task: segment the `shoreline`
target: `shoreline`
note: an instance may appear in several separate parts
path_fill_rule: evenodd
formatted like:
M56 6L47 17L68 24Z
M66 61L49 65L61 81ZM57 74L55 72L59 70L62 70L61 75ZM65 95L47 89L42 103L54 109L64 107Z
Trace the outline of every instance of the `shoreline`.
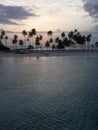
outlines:
M60 56L87 56L91 55L89 56L94 55L98 55L98 50L32 50L30 51L20 51L12 52L14 51L7 52L1 51L0 53L0 57L15 57L13 56L18 57L22 57L20 56L24 57L28 57L26 56L32 57L30 56L35 57L45 57Z

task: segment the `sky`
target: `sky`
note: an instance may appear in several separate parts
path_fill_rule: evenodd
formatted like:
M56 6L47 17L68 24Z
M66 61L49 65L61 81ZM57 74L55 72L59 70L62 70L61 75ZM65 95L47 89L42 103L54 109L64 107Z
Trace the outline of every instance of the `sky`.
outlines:
M70 31L76 29L80 30L78 31L91 32L96 33L98 30L98 0L54 0L0 0L0 29L9 30L7 31L12 31L16 32L24 30L24 29L28 31L34 28L39 31L47 31L51 30L56 31L60 30L63 31Z

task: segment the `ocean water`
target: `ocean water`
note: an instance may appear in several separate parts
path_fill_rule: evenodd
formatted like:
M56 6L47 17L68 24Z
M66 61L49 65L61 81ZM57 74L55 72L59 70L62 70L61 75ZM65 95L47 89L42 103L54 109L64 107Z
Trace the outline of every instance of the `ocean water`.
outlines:
M0 130L98 130L98 56L94 55L95 56L76 56L54 57L37 57L39 58L31 57L4 57L0 58Z

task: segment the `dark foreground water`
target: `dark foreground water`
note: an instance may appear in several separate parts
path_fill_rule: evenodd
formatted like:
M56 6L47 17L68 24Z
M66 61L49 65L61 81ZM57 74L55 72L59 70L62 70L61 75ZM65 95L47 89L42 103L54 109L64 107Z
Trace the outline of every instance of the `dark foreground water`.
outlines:
M98 56L66 56L64 57L43 57L39 58L27 57L6 57L0 58L0 130L98 130Z

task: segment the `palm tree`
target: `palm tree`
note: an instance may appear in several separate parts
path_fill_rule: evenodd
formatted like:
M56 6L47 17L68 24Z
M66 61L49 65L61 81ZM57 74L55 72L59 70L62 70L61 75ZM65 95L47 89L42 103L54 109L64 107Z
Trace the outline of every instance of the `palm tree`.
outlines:
M1 33L1 34L4 38L5 35L5 33L4 29Z
M42 34L41 36L40 34L39 39L42 40L43 38Z
M26 47L26 39L27 33L24 29L22 32L23 37L24 35L24 41Z
M34 27L31 31L32 37L34 37L33 44L34 47L35 45L35 36L37 33L35 28Z
M38 46L40 46L40 38L37 36L35 39L35 44L38 50Z
M16 48L17 50L17 46L18 36L16 35L14 35L14 39L12 41L13 44L16 44Z
M48 40L45 44L45 46L47 49L50 48L50 44Z
M51 30L47 32L48 34L48 35L52 36L53 32Z
M30 45L32 45L32 33L33 32L29 31L28 36L28 42L30 38Z
M1 32L0 39L2 43L2 41L5 35L5 31L3 29Z
M56 37L55 41L56 45L58 44L60 39L58 38L60 37Z
M16 42L15 39L12 39L13 48L14 50L14 46Z
M78 37L77 35L77 43L82 46L82 51L83 49L83 45L84 45L86 41L86 37L84 36L79 35Z
M91 40L92 35L90 34L86 37L86 41L88 42L88 51L89 49L90 44L89 46L89 44Z
M49 39L52 38L53 32L51 30L47 32L47 34L49 37Z
M75 28L74 33L77 34L78 32L77 28L76 30Z
M74 36L74 32L72 31L71 30L68 34L68 36L69 40L73 40Z
M41 34L39 37L40 43L40 47L42 50L42 45L41 41L43 38L43 36Z
M84 45L85 45L86 41L86 36L82 36L82 50Z
M73 45L73 41L69 39L66 37L65 37L62 42L63 42L63 43L65 50L67 46L67 48L72 45Z
M61 36L64 40L65 35L64 31L63 33L62 31Z
M53 38L50 38L49 42L52 43L53 43Z
M53 43L51 47L53 49L53 51L56 47Z
M14 35L14 36L15 41L18 37L17 35Z
M55 40L56 43L58 43L60 39L59 38L58 36Z
M40 42L42 39L43 38L42 35L40 35L36 37L35 40L35 44L37 47L38 50L38 46L42 45L41 44L41 42Z
M73 46L76 50L76 39L77 35L76 34L76 30L74 35L74 31L70 31L68 34L68 38L66 37L65 36L64 42L65 46L70 47L68 46L75 45Z
M22 50L23 48L23 40L19 40L19 45L22 46Z
M57 45L57 49L64 49L64 45L62 41L63 40L59 40Z
M5 39L6 48L7 46L8 36L5 36L4 40Z

